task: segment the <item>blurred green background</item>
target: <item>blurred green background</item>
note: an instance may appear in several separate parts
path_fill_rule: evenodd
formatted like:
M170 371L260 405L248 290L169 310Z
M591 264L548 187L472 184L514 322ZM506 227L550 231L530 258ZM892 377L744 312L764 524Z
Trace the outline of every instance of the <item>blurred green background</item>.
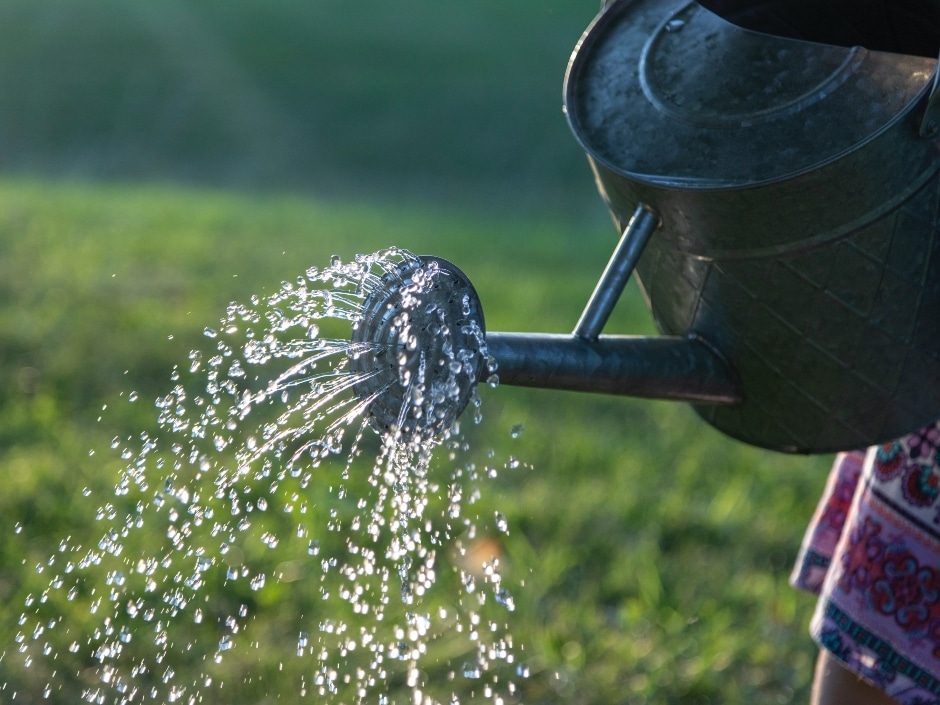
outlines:
M172 366L183 363L230 301L271 292L312 266L392 244L456 261L478 287L490 330L570 331L617 237L594 191L590 172L561 112L561 84L568 56L597 3L553 0L278 0L86 0L6 0L0 4L0 350L0 636L0 699L18 702L76 702L69 689L41 696L47 673L23 668L12 644L27 594L41 594L49 575L36 573L65 536L95 535L94 504L82 490L107 498L116 476L116 459L88 451L155 426L153 406L125 401L131 389L147 400L167 392ZM510 627L533 673L519 688L524 703L794 703L806 701L814 651L805 630L813 599L787 588L786 578L831 459L786 457L742 446L706 427L683 405L505 388L483 390L485 424L472 431L474 444L528 465L481 484L480 516L506 513L511 533L500 537L510 584L524 581ZM250 665L262 677L226 692L227 703L293 702L295 687L277 688L280 654ZM296 589L261 607L272 628L314 609L313 596ZM609 326L609 332L652 332L639 293L631 287ZM514 441L508 429L521 422L526 432Z
M310 193L326 196L428 202L575 214L596 206L581 154L568 134L561 110L561 86L568 55L596 9L595 2L460 0L349 3L344 1L170 0L158 4L120 0L81 2L13 0L0 4L0 157L7 172L139 181L170 180L178 183Z

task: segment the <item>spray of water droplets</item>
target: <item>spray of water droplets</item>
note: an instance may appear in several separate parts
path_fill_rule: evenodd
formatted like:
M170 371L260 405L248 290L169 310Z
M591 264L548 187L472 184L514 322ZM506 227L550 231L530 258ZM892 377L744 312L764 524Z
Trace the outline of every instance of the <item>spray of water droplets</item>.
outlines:
M422 290L435 284L436 268L403 251L393 249L312 270L265 298L230 306L218 327L205 329L209 348L192 352L186 365L173 373L171 392L157 400L160 437L115 438L111 446L124 462L113 496L96 509L102 532L91 541L69 536L39 569L51 576L46 590L26 601L13 649L33 673L43 697L95 703L219 702L228 688L270 696L340 703L506 702L512 699L520 672L507 622L514 605L499 551L488 542L467 509L478 497L477 481L494 470L478 471L452 413L456 394L466 395L478 418L480 399L455 378L488 367L482 333L433 308L433 335L443 356L432 375L411 325L426 302ZM367 302L404 271L410 272L405 299L388 322L389 340L371 340L357 335ZM401 411L391 429L376 423L373 402L397 382ZM376 387L377 369L361 360L400 359L398 371ZM472 353L446 342L457 324L478 345ZM300 595L306 596L306 612L279 616L277 605ZM261 655L279 654L276 674L257 671ZM447 422L433 433L420 433L422 418ZM497 531L507 532L505 517L496 515Z

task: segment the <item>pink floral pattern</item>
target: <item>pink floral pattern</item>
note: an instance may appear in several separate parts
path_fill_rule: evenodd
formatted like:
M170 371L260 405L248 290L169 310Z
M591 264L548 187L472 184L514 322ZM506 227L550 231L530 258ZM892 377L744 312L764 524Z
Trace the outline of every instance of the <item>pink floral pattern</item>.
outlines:
M793 584L820 596L811 627L814 640L903 705L940 705L940 497L940 421L902 439L860 452L838 455L826 489L809 527L792 578Z

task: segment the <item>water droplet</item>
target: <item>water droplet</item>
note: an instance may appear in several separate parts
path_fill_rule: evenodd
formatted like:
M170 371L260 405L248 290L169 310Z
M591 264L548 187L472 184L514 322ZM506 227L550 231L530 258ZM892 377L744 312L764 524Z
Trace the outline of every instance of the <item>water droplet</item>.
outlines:
M518 439L523 433L525 429L524 424L519 423L512 426L510 430L510 436L514 439Z
M277 537L269 532L265 532L261 537L260 541L270 549L276 548L279 542Z
M680 19L672 19L667 22L665 26L666 31L670 33L675 33L681 31L686 24L684 20Z
M138 393L135 391L131 391L128 395L128 401L132 403L136 401L138 398Z
M509 591L503 588L500 588L496 590L494 597L498 603L503 605L509 611L514 611L515 607L514 600Z
M482 675L482 670L479 664L475 664L468 662L466 662L463 667L463 677L470 679L479 679Z
M307 632L301 631L298 638L297 648L296 650L297 656L303 656L305 651L308 646L309 642L309 637Z

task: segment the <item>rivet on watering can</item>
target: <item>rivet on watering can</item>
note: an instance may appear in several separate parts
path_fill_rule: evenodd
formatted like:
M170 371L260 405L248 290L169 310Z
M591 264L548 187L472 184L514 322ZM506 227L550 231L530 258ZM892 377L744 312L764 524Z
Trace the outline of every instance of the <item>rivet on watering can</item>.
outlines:
M922 119L919 131L919 136L923 138L935 136L940 129L940 92L937 87L940 86L940 70L935 70L932 81L931 93Z
M924 115L921 121L920 127L918 135L922 138L930 138L936 136L940 130L940 101L936 98L939 94L936 90L931 97Z

